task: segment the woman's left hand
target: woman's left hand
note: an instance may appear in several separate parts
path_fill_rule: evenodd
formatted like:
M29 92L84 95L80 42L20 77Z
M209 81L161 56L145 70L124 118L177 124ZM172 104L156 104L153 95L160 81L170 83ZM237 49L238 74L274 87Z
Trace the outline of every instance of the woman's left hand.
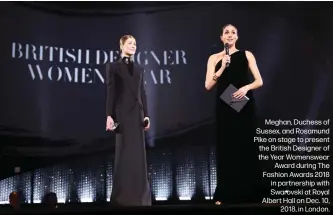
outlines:
M150 121L149 117L145 117L144 120L145 122L147 120L148 123L147 124L144 128L145 131L149 130L150 126Z
M233 95L234 98L239 99L243 98L247 93L249 89L248 88L247 86L244 86L237 90Z

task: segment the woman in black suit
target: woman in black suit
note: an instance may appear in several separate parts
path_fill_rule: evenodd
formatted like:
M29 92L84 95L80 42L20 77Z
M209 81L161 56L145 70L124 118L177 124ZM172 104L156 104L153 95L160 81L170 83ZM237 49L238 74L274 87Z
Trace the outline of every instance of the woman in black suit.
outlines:
M111 204L125 206L146 206L151 205L151 195L148 178L145 143L145 135L144 131L149 129L150 125L150 121L148 116L146 95L144 85L144 69L132 61L132 57L136 51L136 41L134 37L130 35L125 35L120 39L121 59L108 65L106 73L107 95L106 116L107 114L106 130L114 130L116 133L116 142L113 181L111 200Z

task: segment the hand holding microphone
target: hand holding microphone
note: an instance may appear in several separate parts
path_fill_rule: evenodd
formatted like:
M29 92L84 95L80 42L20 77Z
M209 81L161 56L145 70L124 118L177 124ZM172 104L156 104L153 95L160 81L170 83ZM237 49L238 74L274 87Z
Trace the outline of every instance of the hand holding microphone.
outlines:
M114 121L111 116L108 116L107 118L106 127L106 131L113 131L117 126L116 127Z
M226 53L222 58L222 63L221 67L217 73L215 75L219 78L224 70L224 69L228 67L231 61L231 58L229 54L229 48L226 49Z
M226 54L226 55L223 56L222 61L222 67L225 68L229 67L229 65L231 61L231 60L230 56Z
M227 58L226 57L226 62L225 66L228 67L229 67L230 61L229 46L228 42L227 44L226 42L224 46Z
M115 123L113 119L109 116L107 118L106 127L106 131L117 131L115 132L119 131L118 127L121 125L119 123ZM142 125L145 131L147 131L150 127L150 121L149 117L145 117L142 123Z
M150 121L149 117L145 117L143 121L143 126L145 131L147 131L150 127Z

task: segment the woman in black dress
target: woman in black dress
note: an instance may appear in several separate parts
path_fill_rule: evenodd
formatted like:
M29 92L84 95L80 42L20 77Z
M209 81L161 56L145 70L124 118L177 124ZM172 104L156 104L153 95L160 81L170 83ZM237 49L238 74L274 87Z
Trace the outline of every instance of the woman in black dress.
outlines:
M116 134L115 159L114 163L113 182L111 198L111 204L123 206L151 206L151 195L148 178L145 143L145 136L144 131L149 129L150 125L150 121L148 116L146 95L144 85L144 69L132 61L131 58L136 52L136 41L134 37L130 35L125 35L120 39L121 57L119 60L108 65L106 73L107 95L106 116L107 114L106 130L115 130Z
M223 43L229 47L229 55L226 54L226 50L212 55L208 59L207 71L205 85L206 89L210 91L216 83L217 88L216 101L217 141L216 147L217 179L217 186L214 195L215 204L219 205L222 203L242 203L254 201L255 186L258 182L260 175L257 163L257 148L253 140L255 133L256 125L255 100L254 102L253 90L262 86L263 82L254 56L251 52L244 50L238 50L235 45L238 38L236 26L229 24L222 28L222 34L221 39ZM232 95L236 98L248 97L249 101L240 112L235 111L219 97L230 84L234 85L238 90ZM252 74L254 81L251 82L249 78Z

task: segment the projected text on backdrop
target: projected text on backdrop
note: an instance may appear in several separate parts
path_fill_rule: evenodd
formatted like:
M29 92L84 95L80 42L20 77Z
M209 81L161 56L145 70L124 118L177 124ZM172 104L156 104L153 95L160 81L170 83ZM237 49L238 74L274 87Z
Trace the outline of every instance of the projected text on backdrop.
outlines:
M96 50L80 48L66 48L58 46L52 46L28 44L13 42L12 45L12 59L20 59L28 61L27 67L27 71L33 80L44 80L73 83L104 83L104 66L102 70L100 66L109 62L113 62L118 59L120 54L118 50ZM156 51L152 50L146 51L139 51L135 56L134 61L145 67L146 77L151 79L154 84L172 84L172 68L181 65L187 64L186 53L184 50L179 50L170 50Z

